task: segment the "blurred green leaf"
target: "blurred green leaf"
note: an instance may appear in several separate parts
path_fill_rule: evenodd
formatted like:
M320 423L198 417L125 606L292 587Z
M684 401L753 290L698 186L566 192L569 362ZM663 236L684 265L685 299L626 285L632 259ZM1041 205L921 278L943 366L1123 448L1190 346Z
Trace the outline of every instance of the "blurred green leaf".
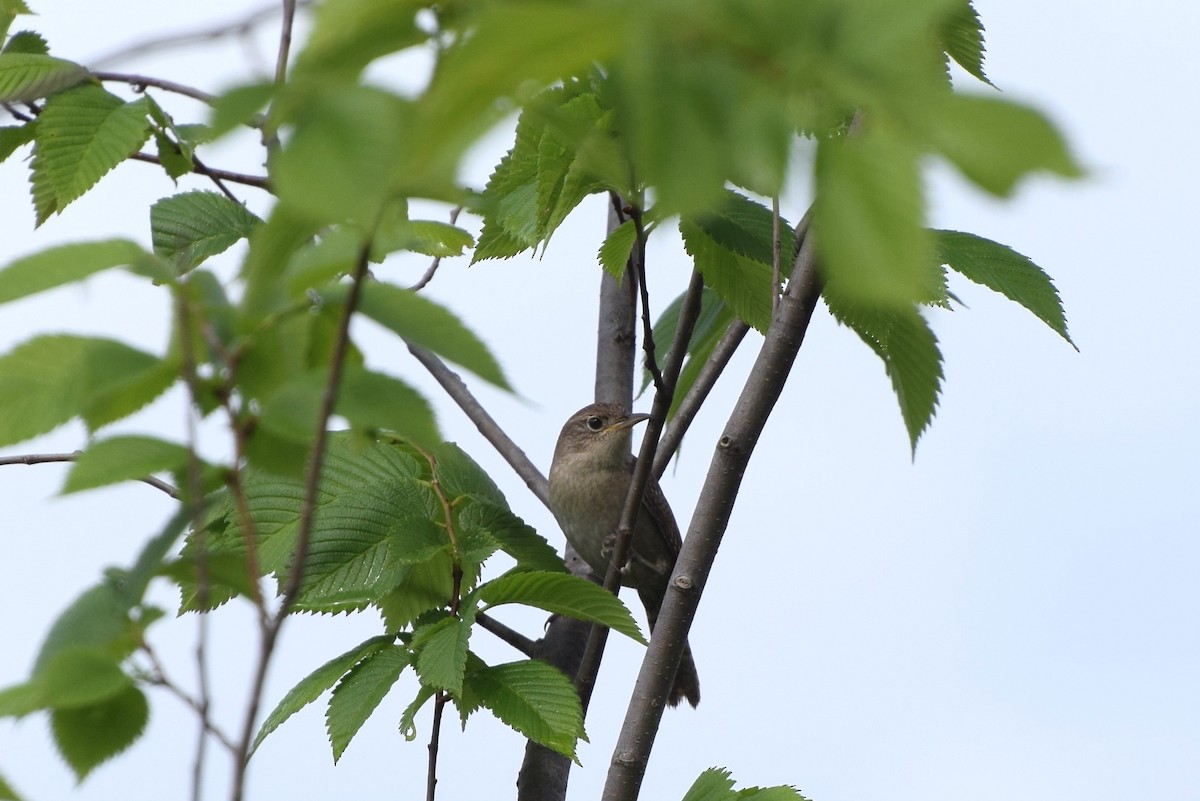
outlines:
M92 443L76 460L67 476L62 492L66 494L129 480L136 480L157 473L181 470L188 462L190 452L184 446L153 437L139 436L117 436Z
M149 717L149 706L144 694L133 685L123 691L101 702L87 706L53 710L51 717L51 724L56 746L80 782L96 767L123 751L141 736Z
M416 24L416 13L422 6L415 2L397 2L393 0L331 0L315 7L312 16L312 30L302 51L297 58L293 74L295 80L315 79L328 80L331 76L352 79L368 64L375 59L425 41L427 36Z
M149 257L144 249L133 241L121 239L99 241L56 246L14 261L0 270L0 304L71 283L80 281L89 276L109 268L137 264L145 261Z

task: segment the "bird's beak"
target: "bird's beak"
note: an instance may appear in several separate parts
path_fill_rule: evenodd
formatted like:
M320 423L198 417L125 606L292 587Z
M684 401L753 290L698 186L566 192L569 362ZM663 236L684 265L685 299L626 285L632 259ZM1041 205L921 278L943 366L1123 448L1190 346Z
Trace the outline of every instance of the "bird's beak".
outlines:
M612 424L605 429L605 433L613 432L629 428L648 419L651 415L643 413L634 413Z

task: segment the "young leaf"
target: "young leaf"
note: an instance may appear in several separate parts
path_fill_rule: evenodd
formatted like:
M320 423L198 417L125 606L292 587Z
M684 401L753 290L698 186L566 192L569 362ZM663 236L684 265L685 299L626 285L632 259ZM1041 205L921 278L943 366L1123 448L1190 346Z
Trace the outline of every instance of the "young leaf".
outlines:
M792 787L780 786L765 788L752 787L736 791L729 771L722 768L710 768L701 773L685 795L682 801L808 801Z
M984 72L984 30L982 22L973 5L972 0L955 0L954 7L948 11L941 24L939 33L944 51L967 72L983 82L993 85Z
M96 767L124 750L142 734L149 717L149 706L144 694L133 685L102 702L87 706L54 710L51 715L51 724L56 746L81 782Z
M34 141L36 129L36 121L17 126L6 126L0 127L0 164L9 158L19 147Z
M1074 347L1074 343L1068 333L1064 309L1058 292L1049 276L1031 260L1007 246L973 234L946 230L934 230L934 234L940 261L971 280L1000 293L1024 307L1044 322Z
M483 535L495 542L498 547L518 562L518 569L548 572L565 572L566 568L559 553L539 534L505 506L476 498L463 498L456 508L458 525L461 532L467 536Z
M260 220L241 205L216 192L204 191L191 191L164 198L151 205L150 216L153 246L156 253L165 258L174 260L181 272L186 272L210 257L221 253L241 239L248 237Z
M79 281L98 272L114 267L138 264L145 261L149 254L135 242L122 239L63 245L53 247L15 261L0 270L0 303L8 302L71 283Z
M466 679L472 693L502 721L526 737L577 762L575 748L579 739L586 739L581 705L574 685L561 671L543 662L531 660L486 667L471 672Z
M42 223L53 213L62 211L68 204L82 195L115 166L139 149L149 135L148 108L144 99L127 103L98 86L86 85L59 93L50 98L38 120L31 179L38 225Z
M66 494L129 480L136 480L155 473L180 470L188 463L189 453L187 447L156 438L141 436L118 436L92 443L76 460L67 476L62 492Z
M465 617L447 616L436 622L418 628L414 631L412 645L417 654L415 667L424 684L455 694L461 692L466 663L472 622Z
M295 713L314 701L333 686L349 670L362 659L391 646L395 639L393 635L381 635L368 639L322 665L303 679L290 690L266 718L257 734L250 750L252 755L265 738Z
M15 103L34 101L88 80L89 74L86 68L72 62L39 54L17 53L0 53L0 102Z
M410 654L403 645L390 645L366 656L345 674L334 690L326 714L326 728L333 751L335 765L344 752L350 741L392 688L410 662Z
M44 37L33 31L24 30L13 34L4 45L2 53L20 53L44 55L48 55L48 46Z
M896 395L914 454L918 439L934 415L943 376L941 355L936 338L922 315L914 308L893 311L854 307L838 296L825 293L826 301L836 320L851 328L881 358Z
M508 603L519 603L548 611L607 626L641 643L646 642L628 610L614 595L588 580L571 574L534 572L516 572L499 577L479 587L475 592L488 608Z
M64 335L46 335L28 341L0 358L0 396L6 399L6 413L0 417L0 444L12 444L51 430L77 416L85 417L92 427L109 421L119 412L132 413L133 400L141 401L136 408L158 395L166 386L138 383L164 363L150 355L112 340ZM143 394L122 394L135 388Z
M190 153L178 143L174 141L166 134L156 129L153 134L160 165L171 179L175 180L193 171L194 167L194 162Z
M624 275L629 259L637 240L636 227L633 220L627 220L608 233L598 252L598 260L604 271L619 281Z

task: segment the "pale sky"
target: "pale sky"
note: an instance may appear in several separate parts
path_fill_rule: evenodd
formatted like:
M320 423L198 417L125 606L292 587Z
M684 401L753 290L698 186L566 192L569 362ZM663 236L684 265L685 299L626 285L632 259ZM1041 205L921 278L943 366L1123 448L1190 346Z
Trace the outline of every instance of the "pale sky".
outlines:
M988 73L1008 98L1033 103L1060 125L1090 175L1085 181L1031 180L1007 204L982 196L938 164L930 171L931 224L976 233L1014 246L1054 276L1079 354L1027 312L986 290L959 280L950 287L970 308L930 315L947 363L941 406L913 461L890 386L875 355L819 309L786 390L753 460L691 636L705 696L701 707L666 713L642 797L676 800L707 766L725 766L741 786L793 784L814 801L1000 801L1200 798L1200 492L1200 368L1190 345L1200 273L1190 235L1198 215L1194 38L1200 7L1180 0L1124 4L977 0L987 31ZM555 237L545 257L466 266L466 259L447 260L429 290L488 341L520 395L514 398L472 381L481 399L544 471L562 419L591 398L597 249L604 226L603 202L586 203ZM140 483L58 499L64 466L0 467L5 558L0 564L0 687L24 680L50 622L109 565L127 565L173 510L169 499ZM333 766L319 702L272 734L252 762L249 798L414 798L423 793L429 714L411 744L396 735L396 721L416 688L409 675ZM197 726L177 701L156 690L147 736L78 786L53 750L45 717L0 722L0 772L30 800L186 798ZM54 244L122 235L149 244L148 203L174 190L157 167L128 163L35 233L23 162L0 164L0 263ZM0 308L0 352L40 332L99 333L158 351L166 340L166 294L117 273ZM86 63L146 37L235 19L254 6L234 2L74 4L67 10L34 0L35 25L57 54ZM439 799L511 798L524 740L480 713L461 734L451 717L444 728ZM396 340L362 326L370 364L426 388L443 430L492 472L516 512L561 547L553 521ZM568 797L596 798L637 668L640 646L612 636ZM313 667L380 629L370 614L289 622L267 688L267 708ZM751 334L663 485L685 529L719 430L761 339ZM219 91L250 70L271 64L273 30L256 45L227 43L113 65ZM208 622L217 720L232 731L239 725L254 644L247 603L235 603ZM152 641L179 682L190 683L196 620L158 624ZM658 307L681 291L689 265L668 234L651 246ZM174 393L112 430L182 438L182 395ZM87 443L80 423L2 453L70 451ZM207 162L243 171L261 170L249 141L217 150ZM510 138L500 131L481 146L468 172L480 184ZM227 759L211 750L206 799L228 797ZM516 654L480 630L471 643L487 661L509 661ZM383 276L413 281L426 266L422 258L383 268ZM217 426L205 430L205 451L218 458L226 447ZM542 614L504 619L536 638ZM793 219L808 201L798 194L783 205ZM245 189L251 208L262 212L267 198ZM163 584L155 597L170 610L175 596ZM219 260L228 275L239 250Z

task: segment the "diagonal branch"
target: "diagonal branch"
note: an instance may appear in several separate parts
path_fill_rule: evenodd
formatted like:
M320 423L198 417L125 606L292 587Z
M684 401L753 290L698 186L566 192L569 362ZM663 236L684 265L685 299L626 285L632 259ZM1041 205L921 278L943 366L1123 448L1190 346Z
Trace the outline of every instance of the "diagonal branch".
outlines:
M602 798L606 801L632 801L637 798L664 707L660 700L666 696L679 663L690 625L726 528L744 473L767 419L781 393L820 296L821 284L816 268L816 255L811 236L806 236L794 263L790 280L755 363L718 443L668 589L647 654L642 665L628 711L614 753Z

